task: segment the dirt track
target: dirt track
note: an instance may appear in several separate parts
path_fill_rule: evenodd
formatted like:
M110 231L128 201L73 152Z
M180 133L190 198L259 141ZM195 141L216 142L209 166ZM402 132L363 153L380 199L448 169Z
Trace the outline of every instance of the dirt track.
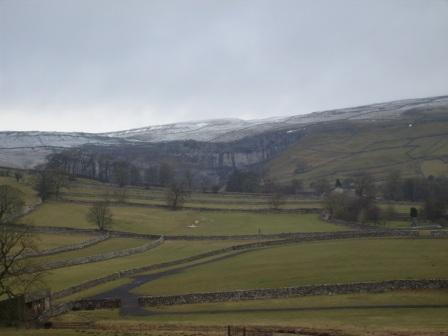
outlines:
M89 298L92 299L117 298L121 299L122 304L120 310L120 315L125 316L140 316L151 315L152 313L146 309L143 308L138 305L138 295L131 292L134 289L144 284L155 280L164 277L179 273L196 266L202 265L221 260L252 251L253 250L246 250L244 251L240 251L201 262L179 267L166 271L151 274L134 276L132 282L118 287L106 292L97 295Z

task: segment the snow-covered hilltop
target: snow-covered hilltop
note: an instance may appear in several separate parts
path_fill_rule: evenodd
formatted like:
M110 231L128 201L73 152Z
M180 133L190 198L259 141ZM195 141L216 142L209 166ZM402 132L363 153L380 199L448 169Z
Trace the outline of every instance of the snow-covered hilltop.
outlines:
M75 148L87 144L117 146L121 144L140 143L138 144L190 140L218 143L227 143L271 131L284 131L288 133L294 132L308 125L334 121L349 120L384 120L401 118L407 113L416 112L448 112L448 96L426 98L403 100L377 104L318 112L302 115L253 120L229 119L220 119L159 125L122 131L98 134L80 133L46 132L0 132L0 166L23 168L31 168L43 163L49 154L68 148Z
M125 140L84 133L75 133L41 132L33 131L31 132L0 132L0 166L18 168L32 168L38 165L45 163L47 156L55 152L65 149L78 147L87 144L117 145Z
M226 142L238 140L248 136L259 134L267 131L292 127L299 127L317 123L341 120L373 120L396 119L406 112L418 108L432 110L441 107L448 107L448 96L403 100L349 108L332 110L288 117L279 117L264 119L252 120L230 119L220 119L159 125L116 132L105 133L101 135L132 140L151 142L161 142L183 140L190 140L214 142Z
M14 149L31 147L35 148L42 147L59 147L63 148L76 147L81 145L90 143L101 144L117 144L123 142L118 139L115 139L110 137L102 136L95 134L84 133L44 132L35 131L25 132L11 132L0 132L0 149Z

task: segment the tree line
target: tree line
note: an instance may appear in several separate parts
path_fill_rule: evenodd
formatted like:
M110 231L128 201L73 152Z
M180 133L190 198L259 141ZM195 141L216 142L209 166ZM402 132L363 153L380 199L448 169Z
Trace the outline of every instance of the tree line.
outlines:
M325 189L323 190L326 207L332 217L343 220L364 222L369 221L375 222L392 216L394 210L391 205L385 209L380 209L377 204L377 199L383 199L389 201L398 201L421 202L422 204L420 211L411 208L409 214L412 218L417 216L431 221L435 221L444 225L448 224L448 178L444 176L436 177L432 176L426 177L402 177L400 171L392 171L388 173L383 181L376 181L373 176L367 173L359 174L350 179L350 185L345 187L354 192L351 193L344 192L342 193L332 192L331 184L328 181L319 183L320 186L324 185ZM343 184L337 179L334 188L340 187L343 190Z

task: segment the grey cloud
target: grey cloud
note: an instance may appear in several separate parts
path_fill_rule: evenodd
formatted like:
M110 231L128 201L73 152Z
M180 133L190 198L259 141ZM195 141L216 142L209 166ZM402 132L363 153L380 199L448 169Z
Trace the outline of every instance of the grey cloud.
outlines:
M340 0L252 0L244 1L200 0L155 1L133 0L0 0L0 129L107 131L160 123L220 117L260 118L269 116L299 114L320 110L396 99L448 94L448 2L443 0Z

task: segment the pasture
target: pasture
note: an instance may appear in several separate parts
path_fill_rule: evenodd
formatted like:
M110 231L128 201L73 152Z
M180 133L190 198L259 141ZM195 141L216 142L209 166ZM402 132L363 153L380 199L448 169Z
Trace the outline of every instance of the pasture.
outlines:
M126 317L120 316L118 310L105 310L72 312L57 318L56 321L83 321L96 320L98 325L104 326L109 325L111 329L120 329L128 327L131 331L135 325L140 325L143 331L145 324L159 326L176 326L179 331L195 325L227 326L225 325L289 326L346 331L346 335L381 335L388 330L413 334L417 329L421 332L431 332L435 334L448 328L448 290L422 290L420 291L404 291L392 293L362 294L262 300L234 302L180 305L176 306L154 307L147 310L151 313L145 317ZM224 336L223 329L219 334Z
M115 293L128 293L133 299L140 295L163 295L232 290L403 279L419 279L448 278L446 263L448 256L448 246L445 239L412 239L404 238L348 239L291 243L287 245L258 248L242 252L234 251L190 261L185 258L231 246L250 243L231 236L300 232L337 232L355 229L323 221L317 213L269 211L269 196L250 194L210 194L194 193L184 209L173 211L162 207L164 190L128 187L126 202L111 201L113 219L111 230L169 236L186 235L198 239L202 236L230 236L224 240L167 240L153 249L107 260L57 268L44 272L44 286L55 292L122 271L174 261L185 260L180 263L126 276L55 299L54 304ZM163 330L153 331L159 325L175 325L178 333L195 334L190 327L196 325L219 326L209 332L219 335L224 331L223 326L231 324L303 326L314 328L334 328L357 334L369 330L380 333L384 330L427 330L434 332L448 328L448 298L446 290L420 290L373 294L358 294L187 305L147 308L144 316L133 316L118 310L104 310L69 312L53 319L57 322L72 321L95 321L97 327L108 325L107 330L93 329L90 334L108 336L123 328L130 333L168 335ZM104 199L104 195L118 189L110 185L82 179L70 183L60 197L43 203L21 218L18 222L40 226L97 229L85 218L93 203ZM138 247L151 241L147 239L112 237L84 248L29 259L38 264L69 260ZM80 243L94 238L90 233L36 233L36 245L41 250ZM320 200L291 198L286 202L285 209L321 208ZM37 204L37 199L27 179L17 184L12 178L1 178L10 184L18 185L27 197L28 205ZM40 331L28 330L0 329L1 335L43 335ZM82 335L75 330L50 330L44 335ZM407 213L412 204L392 203L397 212ZM404 221L390 221L385 227L408 228L409 224ZM134 330L136 325L147 326L140 330Z
M118 205L111 207L114 221L111 228L114 230L153 234L190 235L227 235L293 232L316 232L339 231L346 228L328 223L320 219L318 214L275 213L232 211L207 211L189 210L173 211L161 208L143 207ZM42 204L34 211L20 220L24 223L30 223L37 226L62 226L76 228L86 228L95 229L94 225L88 222L86 218L90 205L65 202L53 202ZM197 227L189 227L193 225Z
M144 295L167 295L185 293L222 291L241 289L288 287L316 284L344 283L398 279L439 278L448 278L448 269L445 264L448 257L448 244L443 240L365 239L353 240L330 241L294 244L248 252L231 258L191 268L182 272L152 281L136 289L136 293Z
M408 123L394 122L378 125L372 124L368 125L354 124L355 132L343 128L312 133L287 149L268 163L269 172L272 177L282 177L277 180L285 183L295 179L310 181L323 177L333 179L337 178L350 177L360 171L366 171L381 179L391 170L398 169L406 176L424 176L446 174L447 169L445 163L440 160L440 156L448 154L448 144L446 140L447 121L431 121L414 124L412 128L408 127ZM298 165L307 167L303 171L295 172Z

